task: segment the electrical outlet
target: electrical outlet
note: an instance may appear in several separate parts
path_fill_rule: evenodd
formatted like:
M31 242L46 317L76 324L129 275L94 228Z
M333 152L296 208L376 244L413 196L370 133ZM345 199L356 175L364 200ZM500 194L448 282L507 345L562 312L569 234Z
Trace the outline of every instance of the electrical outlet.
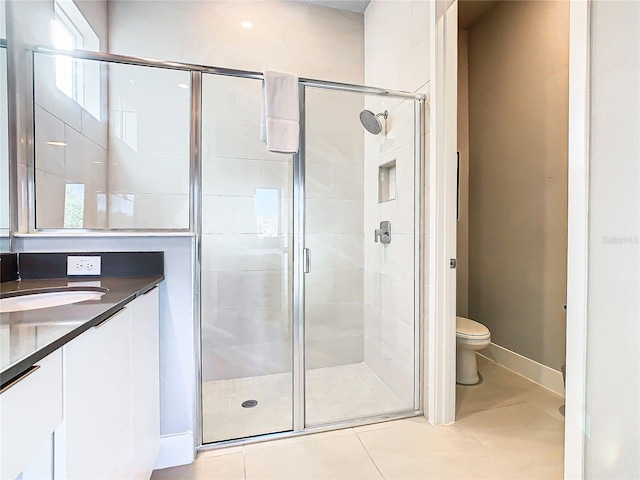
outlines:
M86 276L101 275L101 256L67 256L67 276Z

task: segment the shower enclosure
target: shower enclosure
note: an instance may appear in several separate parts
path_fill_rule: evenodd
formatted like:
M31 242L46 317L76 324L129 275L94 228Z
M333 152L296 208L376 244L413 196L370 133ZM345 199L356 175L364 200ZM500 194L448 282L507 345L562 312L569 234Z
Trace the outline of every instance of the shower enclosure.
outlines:
M204 74L202 89L202 186L201 274L202 443L225 442L268 434L323 428L419 411L419 226L422 99L420 95L309 81L300 82L301 144L298 155L270 153L260 142L261 80ZM389 244L381 237L381 221L390 223Z
M286 435L418 414L421 409L420 335L422 154L424 95L300 78L301 144L295 156L268 152L260 140L262 77L260 73L87 52L65 52L41 48L33 51L35 156L30 181L33 231L83 228L83 232L111 230L194 234L194 304L198 361L198 444L226 445L275 434ZM67 64L85 76L83 101L94 98L95 112L90 116L56 82L56 70ZM83 118L75 128L76 110ZM66 171L57 173L58 164L66 165Z

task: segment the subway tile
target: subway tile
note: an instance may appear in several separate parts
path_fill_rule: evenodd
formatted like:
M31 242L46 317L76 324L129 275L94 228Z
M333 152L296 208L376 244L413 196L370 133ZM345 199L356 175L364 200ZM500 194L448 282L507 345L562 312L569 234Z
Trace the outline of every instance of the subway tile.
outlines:
M218 304L219 308L278 307L285 307L289 301L287 277L279 271L244 271L242 272L220 272L218 276Z
M208 351L213 348L266 343L284 341L291 336L291 318L288 306L279 305L271 307L236 308L218 308L217 302L202 302L208 308L203 308L202 319L203 349Z
M185 229L189 228L189 195L150 194L128 194L127 196L133 200L133 219L132 224L134 228L142 229L146 228L153 229Z
M108 224L110 228L130 229L134 227L134 196L130 196L125 194L118 195L114 194L108 194Z
M42 171L38 169L35 176L36 190L36 228L62 228L64 224L65 187L66 183L64 178Z
M289 340L283 342L222 347L208 350L206 358L203 357L203 381L212 381L285 373L291 371L291 344Z
M305 313L305 326L308 337L317 340L328 340L362 335L363 329L363 305L360 301L351 303L319 304L306 306Z
M81 131L82 124L81 117L82 108L73 100L60 91L55 84L55 57L44 55L36 55L34 60L35 104L40 106L69 126L73 127L77 131Z
M202 199L202 232L205 234L213 234L217 233L230 234L257 234L259 220L256 208L256 197L226 196L213 196L205 195Z
M67 144L65 148L65 177L72 182L95 186L103 191L107 190L107 152L101 147L74 129L65 124L65 140Z
M102 94L103 98L101 102L105 120L97 119L85 110L81 109L81 133L104 149L108 149L108 127L107 114L105 106L107 102L106 90L103 87L108 84L106 74L102 80L103 89Z
M286 161L264 161L260 162L260 178L259 185L261 189L273 189L278 190L280 197L292 198L293 194L293 163L290 159ZM284 155L282 158L285 159Z
M306 231L310 234L318 234L322 233L329 234L333 233L340 234L357 234L362 233L363 229L362 221L363 203L361 200L308 199L306 203Z
M254 196L260 185L260 161L235 158L210 158L203 158L203 169L202 186L204 195L224 195L247 196Z
M308 163L314 163L348 165L362 165L362 131L357 114L352 117L348 117L349 123L347 126L328 124L315 128L310 126L307 130L305 138L306 144L306 158Z
M287 270L292 268L290 257L292 250L287 244L287 236L267 237L261 238L257 235L247 234L202 234L202 267L204 271L218 271L232 272L236 271Z
M269 152L266 147L261 141L259 122L248 122L225 119L213 119L210 123L210 131L202 133L209 136L210 155L220 158L227 158L282 161L292 158L290 154L286 154Z
M57 176L64 177L65 173L65 146L51 145L47 143L52 141L65 142L65 126L63 122L40 106L36 105L35 112L35 122L37 126L35 135L36 168L42 171L45 171Z
M169 155L136 153L116 142L112 144L110 152L109 177L109 188L112 193L125 192L144 194L181 194L185 195L189 193L189 155Z
M310 252L311 264L311 270L326 269L362 269L365 256L363 254L363 240L362 235L358 234L306 234L305 243Z
M313 305L335 303L361 302L363 298L363 270L311 270L306 277L305 291L307 305Z
M327 340L311 338L307 338L306 343L306 353L305 364L307 369L312 369L363 362L364 357L363 352L363 335L357 336L332 338Z

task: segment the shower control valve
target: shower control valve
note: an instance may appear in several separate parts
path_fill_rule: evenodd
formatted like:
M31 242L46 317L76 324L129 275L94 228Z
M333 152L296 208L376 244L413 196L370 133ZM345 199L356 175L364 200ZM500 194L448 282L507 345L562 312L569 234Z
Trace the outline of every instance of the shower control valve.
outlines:
M380 221L380 228L374 230L374 235L375 233L374 239L377 243L379 239L382 244L389 244L391 241L391 225L390 221Z

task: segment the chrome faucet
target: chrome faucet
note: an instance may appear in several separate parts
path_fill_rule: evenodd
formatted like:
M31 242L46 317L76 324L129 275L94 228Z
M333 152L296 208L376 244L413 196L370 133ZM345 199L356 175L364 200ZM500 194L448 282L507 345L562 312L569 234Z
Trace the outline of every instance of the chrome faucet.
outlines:
M375 236L375 242L378 242L378 238L382 244L389 244L391 241L391 225L390 221L380 221L380 228L374 230Z

